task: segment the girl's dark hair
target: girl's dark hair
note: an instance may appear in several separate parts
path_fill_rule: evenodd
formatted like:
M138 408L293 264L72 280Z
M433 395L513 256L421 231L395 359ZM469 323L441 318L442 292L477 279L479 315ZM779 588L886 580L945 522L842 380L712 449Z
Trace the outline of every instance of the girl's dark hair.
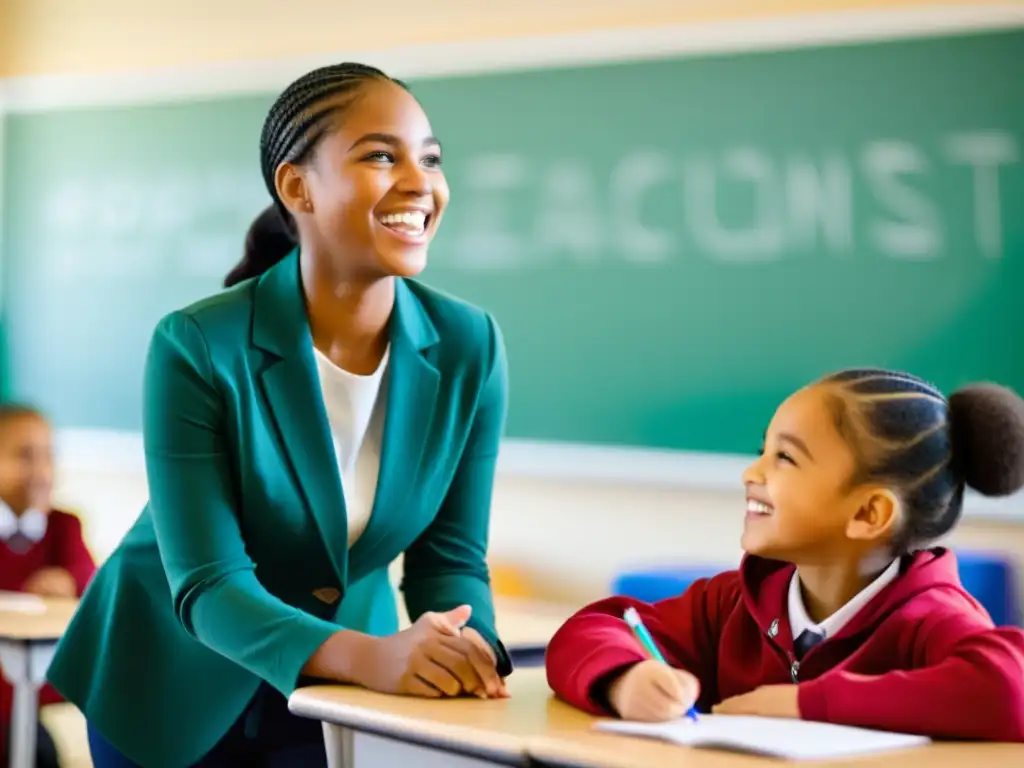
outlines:
M1007 496L1024 487L1024 401L1011 389L992 383L971 384L955 391L947 400L937 388L910 374L880 369L852 369L830 375L821 382L829 387L836 425L857 455L859 470L853 482L882 482L891 486L900 498L904 515L902 528L893 543L900 552L922 545L950 532L961 516L965 486L987 496Z
M272 205L257 216L246 235L243 258L229 273L224 281L225 288L263 273L286 256L296 245L296 233L291 216L277 195L274 177L278 166L285 161L298 164L307 160L338 117L356 101L360 87L370 80L391 81L405 89L405 84L372 67L356 63L342 63L320 68L306 74L288 86L272 105L263 125L260 140L260 160L263 179L273 201Z
M28 417L37 418L46 421L46 417L40 409L26 403L14 402L9 401L5 402L0 402L0 427L13 420Z

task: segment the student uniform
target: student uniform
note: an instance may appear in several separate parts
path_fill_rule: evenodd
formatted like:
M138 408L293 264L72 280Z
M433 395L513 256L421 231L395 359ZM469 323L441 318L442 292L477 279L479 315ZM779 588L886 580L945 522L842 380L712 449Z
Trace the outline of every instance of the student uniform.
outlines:
M404 553L404 597L412 618L469 603L473 610L469 623L495 648L502 675L512 671L508 655L495 634L492 598L485 557L495 463L506 412L507 382L504 350L496 325L485 312L411 280L397 279L387 355L377 373L353 378L313 351L296 250L266 273L164 318L155 332L145 368L143 432L151 499L118 548L98 572L49 669L50 682L85 713L98 748L111 747L126 760L151 768L180 768L233 746L266 754L300 742L313 732L323 754L319 725L287 715L285 698L300 682L301 668L326 639L343 627L379 635L396 632L399 624L387 566Z
M832 618L817 626L806 616L795 566L747 555L738 569L697 581L683 595L649 605L623 597L612 597L582 609L557 632L548 647L547 676L553 691L571 704L596 714L610 714L606 692L611 681L625 669L646 658L621 616L626 607L635 606L671 665L689 671L701 682L698 710L706 712L715 704L763 685L797 683L799 712L804 719L948 738L1024 741L1024 630L995 626L981 605L961 587L954 553L938 548L907 555L889 566L855 599Z
M43 568L60 567L68 571L75 581L78 595L82 594L95 571L95 563L85 543L80 521L76 516L60 510L28 510L18 517L8 505L0 501L0 591L22 591L30 577ZM13 701L13 688L4 678L0 683L0 754L6 754L10 747L8 733ZM37 766L56 766L56 750L49 733L40 724L37 739ZM62 698L50 685L44 685L38 697L42 705L62 702Z

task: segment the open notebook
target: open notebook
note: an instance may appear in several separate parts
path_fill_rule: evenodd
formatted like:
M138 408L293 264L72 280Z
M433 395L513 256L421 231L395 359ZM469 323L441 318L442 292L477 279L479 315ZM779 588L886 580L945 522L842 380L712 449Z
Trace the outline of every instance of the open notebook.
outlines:
M930 744L928 737L886 732L791 719L722 715L701 715L696 722L686 719L664 723L649 723L615 720L601 720L594 726L599 730L621 734L660 739L686 746L714 748L794 760L816 760L849 757Z

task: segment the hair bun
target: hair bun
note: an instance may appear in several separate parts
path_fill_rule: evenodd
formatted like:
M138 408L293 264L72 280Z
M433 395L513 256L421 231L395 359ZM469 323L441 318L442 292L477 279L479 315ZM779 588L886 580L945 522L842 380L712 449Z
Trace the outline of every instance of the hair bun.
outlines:
M966 386L954 392L949 398L952 447L955 464L968 486L986 496L1007 496L1024 487L1024 400L1009 388L991 383L979 383Z

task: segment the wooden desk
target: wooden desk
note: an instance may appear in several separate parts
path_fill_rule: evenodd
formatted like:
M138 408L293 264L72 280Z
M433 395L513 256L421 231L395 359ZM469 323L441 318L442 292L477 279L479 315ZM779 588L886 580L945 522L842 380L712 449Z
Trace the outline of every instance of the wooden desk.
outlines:
M38 709L38 694L58 641L63 634L77 606L77 599L45 599L23 594L0 592L0 662L4 675L13 685L13 703L10 727L10 768L34 768L35 762Z
M422 768L480 768L498 765L522 766L527 763L527 748L531 739L550 733L554 724L564 721L583 731L591 721L587 716L553 701L542 669L526 669L515 672L508 680L511 699L482 701L468 698L431 700L383 695L348 686L316 686L299 689L292 694L289 705L293 713L323 721L329 768L359 768L382 765ZM558 717L553 719L551 705L557 707Z
M594 719L553 698L541 669L525 669L509 677L511 700L482 701L469 699L431 700L387 696L345 686L318 686L298 690L291 696L290 707L297 714L323 721L330 768L360 768L380 765L413 766L417 768L484 768L498 765L539 766L565 768L764 768L780 762L707 749L689 749L654 741L592 732ZM807 768L902 768L907 763L933 768L963 768L966 764L998 768L1024 765L1024 745L979 744L941 744L925 748L828 763L800 763Z

